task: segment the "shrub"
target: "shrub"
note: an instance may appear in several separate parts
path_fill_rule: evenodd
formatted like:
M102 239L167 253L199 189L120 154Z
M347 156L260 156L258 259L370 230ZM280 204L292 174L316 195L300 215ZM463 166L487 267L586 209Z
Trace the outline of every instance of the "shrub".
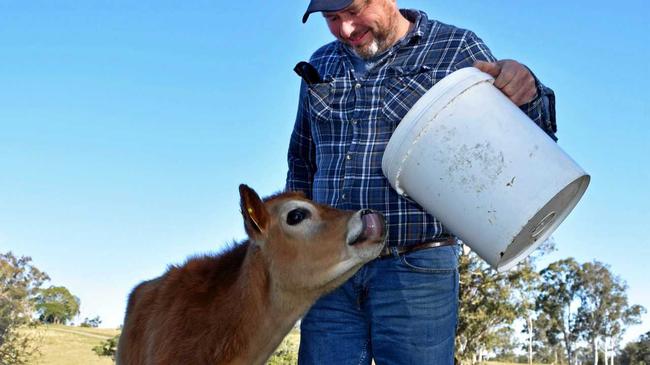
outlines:
M117 346L119 339L119 334L114 337L101 342L98 346L93 347L93 351L99 356L110 356L115 361L115 355L117 350Z
M80 325L80 327L89 327L96 328L100 325L102 321L99 316L95 316L97 317L90 319L86 317L84 320Z

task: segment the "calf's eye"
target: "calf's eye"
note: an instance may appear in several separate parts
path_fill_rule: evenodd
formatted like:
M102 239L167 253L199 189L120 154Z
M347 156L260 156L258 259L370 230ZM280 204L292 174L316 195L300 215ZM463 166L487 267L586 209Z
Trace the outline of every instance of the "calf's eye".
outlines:
M309 216L309 212L303 209L298 208L300 209L295 209L289 212L286 220L288 225L294 225L298 224L308 217Z

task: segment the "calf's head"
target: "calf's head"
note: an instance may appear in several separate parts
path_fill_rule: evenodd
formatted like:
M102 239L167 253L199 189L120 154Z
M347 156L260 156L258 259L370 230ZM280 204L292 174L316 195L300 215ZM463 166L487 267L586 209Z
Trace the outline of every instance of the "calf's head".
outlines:
M250 249L259 249L266 263L274 284L286 291L307 292L324 292L332 289L341 284L358 270L364 264L377 257L383 248L386 236L386 230L383 215L370 210L352 211L345 211L314 203L298 193L284 193L262 201L252 189L245 185L240 185L241 206L246 231L250 239Z

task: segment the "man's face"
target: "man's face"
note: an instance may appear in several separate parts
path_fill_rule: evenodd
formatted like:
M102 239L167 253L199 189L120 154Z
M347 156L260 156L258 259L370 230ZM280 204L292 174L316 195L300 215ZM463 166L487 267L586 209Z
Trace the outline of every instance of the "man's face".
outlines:
M342 42L350 46L361 58L368 59L392 46L396 40L397 16L398 12L395 0L355 0L349 7L337 12L322 12L325 18L331 33Z

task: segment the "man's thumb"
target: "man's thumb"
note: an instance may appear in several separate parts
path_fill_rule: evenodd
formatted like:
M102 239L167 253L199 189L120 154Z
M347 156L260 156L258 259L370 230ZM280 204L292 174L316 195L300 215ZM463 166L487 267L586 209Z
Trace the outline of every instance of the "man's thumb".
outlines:
M477 68L482 71L487 73L494 77L496 77L499 75L501 67L495 62L489 62L478 60L474 62L473 66Z

